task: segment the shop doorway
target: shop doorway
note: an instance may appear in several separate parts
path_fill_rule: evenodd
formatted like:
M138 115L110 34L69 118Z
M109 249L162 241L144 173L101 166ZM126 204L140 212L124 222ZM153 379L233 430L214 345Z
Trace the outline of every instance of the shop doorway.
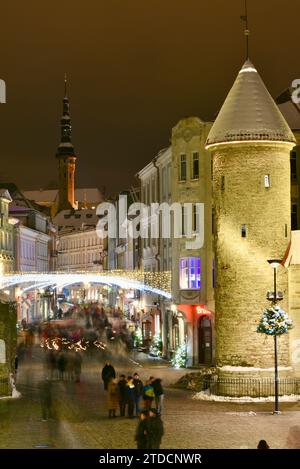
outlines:
M205 316L200 317L198 323L198 343L199 351L198 349L199 364L211 365L212 361L212 330L211 321L209 317L204 315Z

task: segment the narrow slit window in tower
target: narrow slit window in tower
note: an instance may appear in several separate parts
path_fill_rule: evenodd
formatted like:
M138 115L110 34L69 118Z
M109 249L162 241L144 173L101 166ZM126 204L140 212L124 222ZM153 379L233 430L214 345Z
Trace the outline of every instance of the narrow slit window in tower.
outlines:
M246 224L242 224L241 227L241 236L242 238L246 238L247 234L247 228Z

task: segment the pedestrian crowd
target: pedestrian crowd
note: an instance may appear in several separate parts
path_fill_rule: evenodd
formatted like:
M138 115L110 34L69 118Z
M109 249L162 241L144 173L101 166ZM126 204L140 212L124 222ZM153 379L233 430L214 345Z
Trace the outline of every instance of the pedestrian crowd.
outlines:
M137 373L127 377L122 373L117 380L115 369L108 360L102 370L102 377L104 388L107 392L107 406L109 418L115 418L118 410L121 417L126 415L130 418L139 417L139 421L136 432L135 438L139 449L148 449L159 448L164 431L161 416L163 408L163 402L164 392L161 379L151 376L144 384Z

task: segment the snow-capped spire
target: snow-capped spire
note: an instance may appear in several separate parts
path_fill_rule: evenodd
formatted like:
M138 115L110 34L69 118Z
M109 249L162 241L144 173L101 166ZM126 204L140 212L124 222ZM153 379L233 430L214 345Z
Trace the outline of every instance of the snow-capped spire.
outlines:
M211 129L207 139L206 146L208 148L213 145L233 142L256 141L267 141L296 142L293 134L284 118L264 84L260 76L250 60L246 60L235 81Z

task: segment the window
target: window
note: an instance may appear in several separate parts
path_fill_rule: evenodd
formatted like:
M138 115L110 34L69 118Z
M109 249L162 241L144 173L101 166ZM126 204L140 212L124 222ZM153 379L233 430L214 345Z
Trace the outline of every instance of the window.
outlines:
M242 238L246 238L247 234L247 228L246 224L242 224L241 227L241 236Z
M264 184L265 188L270 188L270 175L265 175L264 178Z
M76 213L75 216L76 220L77 219L81 218L81 214L79 213L80 214Z
M193 164L192 171L192 175L193 179L198 179L199 177L199 154L198 152L194 152L193 154L193 158L192 163Z
M291 179L292 181L296 181L297 179L297 155L296 151L293 150L291 153L290 163L291 171Z
M186 172L187 164L186 159L186 155L184 154L183 153L180 157L180 181L186 181L187 176Z
M180 266L179 270L180 278L180 289L201 289L200 264L200 258L196 257L187 257L180 259Z
M221 191L224 191L225 189L225 177L223 174L221 177Z
M291 229L293 230L297 230L298 228L298 219L297 221L298 215L298 209L297 204L292 204L291 222Z

